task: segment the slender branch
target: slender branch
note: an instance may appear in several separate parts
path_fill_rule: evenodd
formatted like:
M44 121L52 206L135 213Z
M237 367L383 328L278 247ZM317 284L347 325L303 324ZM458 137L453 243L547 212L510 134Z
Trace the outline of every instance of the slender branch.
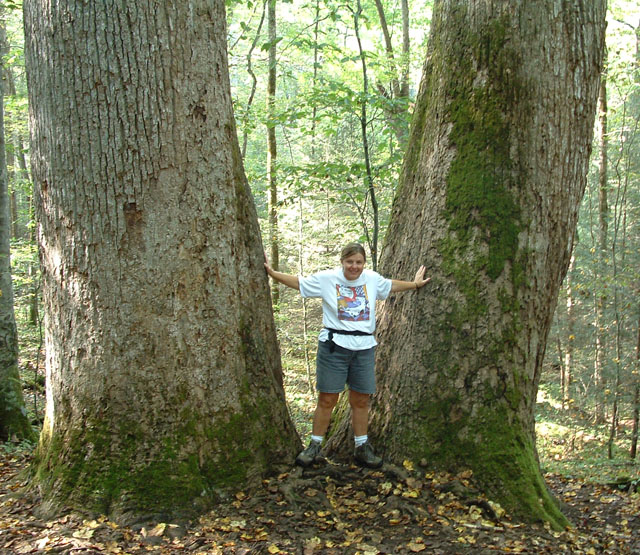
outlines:
M377 9L380 23L384 38L385 46L390 67L391 75L391 83L394 97L397 98L400 96L400 86L398 77L398 73L394 56L393 44L392 43L383 6L381 0L375 0L375 4Z
M373 223L372 238L370 246L373 270L377 270L377 262L378 254L377 250L379 227L378 203L376 198L371 166L367 130L367 109L368 87L368 79L365 53L363 49L359 29L359 17L362 11L361 1L357 1L357 11L352 11L354 23L354 30L358 46L362 68L363 82L363 97L361 107L361 114L360 118L366 174L367 193L370 197L373 216Z
M249 115L257 87L257 78L252 68L252 54L258 42L261 35L261 30L264 22L266 10L266 0L262 3L262 12L260 22L255 36L247 55L247 71L252 79L252 86L250 95L248 100L243 119L243 135L242 148L241 150L243 159L245 158L249 131L248 127L249 121Z

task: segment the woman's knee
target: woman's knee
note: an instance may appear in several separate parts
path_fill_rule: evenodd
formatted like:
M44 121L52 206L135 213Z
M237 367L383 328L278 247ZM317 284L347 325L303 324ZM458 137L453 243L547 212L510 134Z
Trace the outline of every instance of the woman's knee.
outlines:
M350 390L349 399L350 404L352 408L361 409L367 408L369 404L370 395L357 392Z
M325 409L333 409L338 402L339 394L329 393L320 392L318 398L318 406Z

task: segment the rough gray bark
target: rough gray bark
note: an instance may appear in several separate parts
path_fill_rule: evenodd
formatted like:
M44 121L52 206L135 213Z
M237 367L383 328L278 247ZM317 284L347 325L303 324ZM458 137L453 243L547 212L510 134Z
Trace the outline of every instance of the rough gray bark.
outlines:
M380 266L381 274L410 280L419 264L425 264L432 281L418 292L390 296L379 317L377 364L378 385L370 425L370 435L389 461L424 460L432 467L455 471L470 468L489 496L523 519L545 519L560 527L566 522L547 491L539 470L535 451L534 408L547 337L559 287L570 259L570 245L586 180L601 65L605 26L605 3L549 0L543 2L442 0L435 3L428 51L403 169Z
M293 457L300 444L285 405L280 362L255 209L242 167L231 103L227 64L224 0L139 1L115 3L29 0L24 3L27 66L31 108L32 162L42 259L46 343L47 409L33 476L52 508L65 502L122 517L130 513L190 511L216 499L218 491L249 484Z

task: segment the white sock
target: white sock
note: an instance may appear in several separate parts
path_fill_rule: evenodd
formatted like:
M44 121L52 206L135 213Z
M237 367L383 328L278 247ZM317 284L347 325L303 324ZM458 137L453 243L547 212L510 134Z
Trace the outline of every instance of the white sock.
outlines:
M356 447L358 447L362 445L368 441L368 435L364 435L360 436L354 436L355 446Z
M323 439L324 436L311 435L311 441L317 443L322 443Z

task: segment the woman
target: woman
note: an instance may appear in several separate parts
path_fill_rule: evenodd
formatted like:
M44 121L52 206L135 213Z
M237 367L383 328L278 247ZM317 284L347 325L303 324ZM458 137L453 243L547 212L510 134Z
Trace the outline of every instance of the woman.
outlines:
M375 393L374 359L376 342L373 334L375 330L375 307L377 299L386 299L390 292L417 290L430 280L424 278L425 266L420 266L412 282L387 279L376 272L364 269L366 258L365 249L359 243L350 243L342 249L339 268L320 272L305 278L276 271L265 261L266 271L272 278L286 286L299 290L303 297L318 297L323 299L323 329L320 334L316 362L316 387L319 394L314 415L311 439L308 447L297 456L296 463L305 467L310 465L320 457L321 445L329 425L332 412L344 387L348 383L355 445L354 457L357 463L372 468L379 468L382 464L382 458L376 455L368 440L367 429L370 396Z

